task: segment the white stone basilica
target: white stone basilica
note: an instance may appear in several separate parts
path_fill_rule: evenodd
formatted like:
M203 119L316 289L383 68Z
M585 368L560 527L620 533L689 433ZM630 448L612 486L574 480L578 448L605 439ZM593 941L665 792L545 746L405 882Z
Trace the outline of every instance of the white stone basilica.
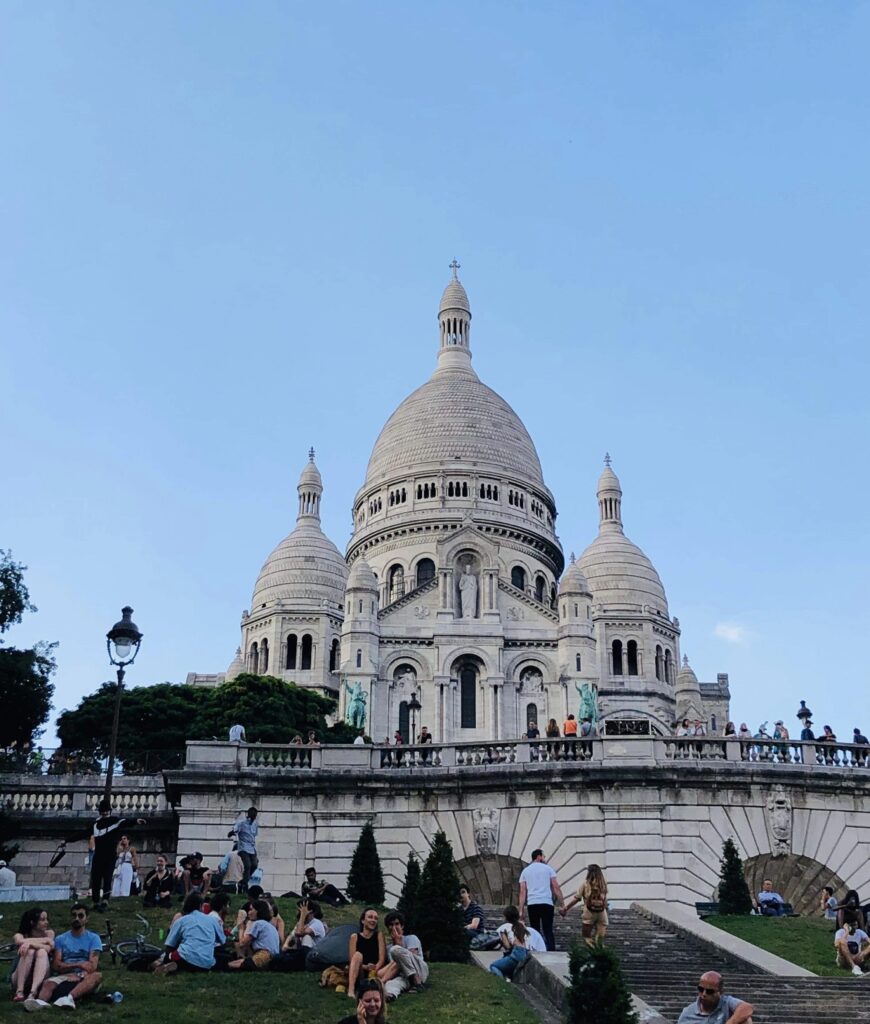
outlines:
M354 530L344 557L320 528L322 481L312 452L300 478L297 526L270 554L256 580L250 610L242 614L242 644L226 675L188 675L188 682L213 685L245 671L273 675L339 698L341 716L365 704L365 731L378 743L400 729L406 741L425 724L437 742L520 737L533 719L543 733L548 719L592 713L602 733L669 733L676 718L702 719L709 731L721 731L728 717L728 677L721 674L715 683L700 683L684 658L681 666L679 621L669 613L665 589L651 561L623 532L621 486L607 456L598 484L599 534L567 569L555 526L557 511L532 440L513 408L480 380L472 367L469 300L454 268L439 307L440 342L436 372L397 407L377 439L353 507ZM408 714L413 701L421 710Z

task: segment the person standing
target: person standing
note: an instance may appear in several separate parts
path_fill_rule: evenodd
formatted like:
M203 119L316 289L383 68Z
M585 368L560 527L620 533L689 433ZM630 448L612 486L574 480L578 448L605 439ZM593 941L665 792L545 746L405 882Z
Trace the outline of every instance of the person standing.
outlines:
M259 827L256 821L259 812L256 807L251 806L243 817L238 820L229 835L231 837L235 836L237 840L237 852L243 863L244 869L241 885L242 891L246 890L251 877L258 865L258 858L256 844Z
M89 844L92 857L90 877L91 897L95 908L101 907L111 894L113 874L117 855L116 849L117 831L121 826L133 820L112 815L110 801L104 798L99 804L99 816L93 824ZM142 826L146 825L146 818L135 819L135 824Z
M530 925L542 934L548 951L555 951L555 940L553 932L554 909L554 896L564 910L564 900L555 871L546 863L542 849L537 849L532 852L532 861L523 870L520 876L520 889L518 908L521 919L527 907Z
M116 858L111 895L115 897L125 897L131 894L134 878L138 872L139 867L138 852L131 844L128 836L122 835L116 849Z
M578 901L583 903L581 931L583 939L588 946L592 946L597 942L603 942L605 937L608 924L607 905L607 884L600 866L596 864L589 864L586 878L578 890L576 895L566 902L560 912L562 918Z

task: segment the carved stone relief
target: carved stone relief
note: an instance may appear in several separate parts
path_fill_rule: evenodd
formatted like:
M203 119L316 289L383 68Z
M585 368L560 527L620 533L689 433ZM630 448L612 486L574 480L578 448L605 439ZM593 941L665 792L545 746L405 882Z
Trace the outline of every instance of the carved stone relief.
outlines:
M791 851L792 819L792 803L782 785L776 785L772 791L767 802L767 818L771 839L772 854L774 857L788 855Z
M478 854L483 855L496 853L498 848L499 811L495 808L490 806L486 806L479 808L475 808L472 812L473 831L475 843Z

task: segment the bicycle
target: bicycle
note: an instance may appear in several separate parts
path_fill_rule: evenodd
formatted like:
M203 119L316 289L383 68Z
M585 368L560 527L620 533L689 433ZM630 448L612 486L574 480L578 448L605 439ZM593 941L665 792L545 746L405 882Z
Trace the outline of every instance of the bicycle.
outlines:
M138 956L155 957L162 955L164 949L147 941L152 929L149 921L143 915L135 914L136 918L145 929L134 937L122 939L115 942L113 938L113 931L110 920L106 920L107 934L107 942L104 941L104 952L107 948L111 956L113 965L116 964L119 955L123 965Z

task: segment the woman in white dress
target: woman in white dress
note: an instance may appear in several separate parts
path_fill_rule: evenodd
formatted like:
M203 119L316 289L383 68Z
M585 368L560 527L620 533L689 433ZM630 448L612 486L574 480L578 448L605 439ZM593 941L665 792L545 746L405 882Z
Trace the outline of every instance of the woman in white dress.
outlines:
M121 896L125 897L130 895L134 876L138 871L139 864L137 851L130 843L128 836L123 835L118 843L116 864L113 875L113 882L111 896L116 897Z

